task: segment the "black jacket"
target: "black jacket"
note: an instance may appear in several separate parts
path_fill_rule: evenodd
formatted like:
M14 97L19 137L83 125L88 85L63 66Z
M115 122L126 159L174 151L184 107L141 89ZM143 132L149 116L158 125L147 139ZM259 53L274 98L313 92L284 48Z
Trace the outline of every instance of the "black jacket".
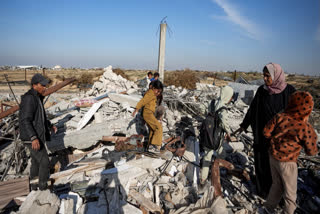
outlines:
M254 142L255 146L261 145L264 151L266 145L265 140L263 133L263 129L268 122L270 120L278 113L285 109L287 105L290 95L296 91L296 90L292 85L288 84L286 88L282 92L278 94L274 94L270 95L268 91L264 89L264 85L260 86L257 91L255 96L241 125L240 126L246 130L250 124L253 131L254 138Z
M37 138L41 143L45 143L45 141L50 141L50 133L49 128L51 127L51 123L47 119L44 108L43 103L43 96L38 94L38 92L33 89L31 89L23 95L22 94L21 99L19 117L20 139L23 141L31 141Z

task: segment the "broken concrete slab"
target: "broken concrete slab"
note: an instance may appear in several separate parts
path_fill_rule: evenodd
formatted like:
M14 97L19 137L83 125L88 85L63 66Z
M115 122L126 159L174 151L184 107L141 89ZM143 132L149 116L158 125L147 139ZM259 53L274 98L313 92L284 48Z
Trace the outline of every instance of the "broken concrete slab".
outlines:
M199 143L195 137L191 136L185 140L186 148L186 150L184 156L187 160L191 162L192 163L188 163L186 174L186 176L189 181L189 182L193 183L193 186L197 186L197 185L199 181L199 167L197 167L193 164L200 165L199 152Z
M154 213L161 213L161 208L159 206L147 199L141 194L134 190L131 190L129 194L129 196L130 196L137 201L137 203L144 207L147 211Z
M121 94L109 93L109 97L113 102L120 103L120 104L127 103L132 107L134 108L140 100L142 97L143 96L135 95L129 95Z
M79 131L73 132L69 134L62 133L53 135L51 141L46 142L47 147L50 152L53 152L71 147L73 148L82 149L88 148L96 144L100 140L102 139L102 136L107 135L111 136L115 133L128 133L128 135L132 135L136 133L136 128L135 123L130 124L132 118L128 118L126 119L122 119L110 120L110 121L98 124L93 124Z
M136 84L133 82L126 79L119 75L115 74L112 70L112 66L108 66L103 70L105 71L101 77L100 76L99 81L96 81L93 86L92 89L87 92L87 95L95 95L107 92L114 92L118 93L126 91L130 91L130 93L132 93L138 88Z
M250 104L255 94L255 93L259 87L260 86L255 85L241 84L242 83L229 82L228 85L233 88L234 92L239 94L239 98L240 98L248 105Z
M82 129L88 122L91 118L101 106L101 105L107 101L105 98L104 100L102 100L96 103L94 103L90 109L79 122L78 125L77 129L78 131Z
M48 190L44 190L46 191L32 191L27 197L19 209L18 214L41 214L45 213L50 214L55 214L58 212L60 205L60 201L59 197Z
M143 212L139 209L132 205L128 203L127 203L121 207L122 210L124 214L143 214Z
M69 194L63 194L58 197L61 199L61 205L59 210L59 214L77 213L79 213L81 207L83 203L83 199L76 193L72 192L67 193Z

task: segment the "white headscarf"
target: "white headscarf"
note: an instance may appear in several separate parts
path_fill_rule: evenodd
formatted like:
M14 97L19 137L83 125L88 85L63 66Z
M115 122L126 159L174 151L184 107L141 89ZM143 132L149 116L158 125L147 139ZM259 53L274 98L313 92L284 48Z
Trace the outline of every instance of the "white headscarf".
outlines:
M215 109L214 107L215 111L216 111L227 104L230 100L232 98L233 94L234 93L232 88L229 86L225 86L221 88L220 95L219 99L215 102Z

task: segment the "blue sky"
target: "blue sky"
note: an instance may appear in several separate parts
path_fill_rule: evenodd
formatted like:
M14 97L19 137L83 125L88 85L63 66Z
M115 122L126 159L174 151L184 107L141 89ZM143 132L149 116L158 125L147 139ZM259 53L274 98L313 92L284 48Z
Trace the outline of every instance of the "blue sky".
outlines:
M320 74L320 0L194 0L68 0L0 0L0 65L34 65L52 66L57 65L89 68L94 67L104 67L109 65L129 69L156 69L159 41L158 28L162 18L168 15L167 22L172 32L171 37L167 33L165 69L169 70L189 68L194 69L215 71L224 70L261 71L264 65L270 62L275 62L280 64L287 73Z

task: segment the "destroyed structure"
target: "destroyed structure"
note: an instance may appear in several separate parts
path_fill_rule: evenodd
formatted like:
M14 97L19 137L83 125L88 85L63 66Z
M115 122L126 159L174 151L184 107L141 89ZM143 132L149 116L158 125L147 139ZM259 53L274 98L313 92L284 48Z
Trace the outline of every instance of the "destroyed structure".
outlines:
M205 188L199 188L198 183L201 160L198 138L201 123L207 113L210 102L218 97L220 88L212 85L197 83L196 90L188 90L181 87L169 86L165 87L163 104L166 110L162 123L164 135L164 152L144 152L143 147L147 134L147 128L140 113L134 119L131 114L142 95L144 89L112 72L110 65L90 90L77 96L53 94L46 100L54 104L46 110L52 123L58 127L58 131L46 145L52 163L50 181L51 191L29 191L29 184L38 182L28 179L30 164L29 153L19 141L18 118L16 112L12 111L7 114L1 114L0 131L0 209L14 213L157 213L184 214L189 213L260 213L263 201L255 192L253 158L252 144L253 138L250 132L238 135L238 142L232 142L226 145L227 156L226 160L215 160L212 167L211 180ZM320 158L301 155L298 162L299 169L297 213L320 213ZM237 101L228 106L229 110L228 120L233 132L239 127L258 86L239 83L229 83L239 95ZM6 96L3 100L14 103L12 96ZM245 170L245 174L239 174L236 168Z

